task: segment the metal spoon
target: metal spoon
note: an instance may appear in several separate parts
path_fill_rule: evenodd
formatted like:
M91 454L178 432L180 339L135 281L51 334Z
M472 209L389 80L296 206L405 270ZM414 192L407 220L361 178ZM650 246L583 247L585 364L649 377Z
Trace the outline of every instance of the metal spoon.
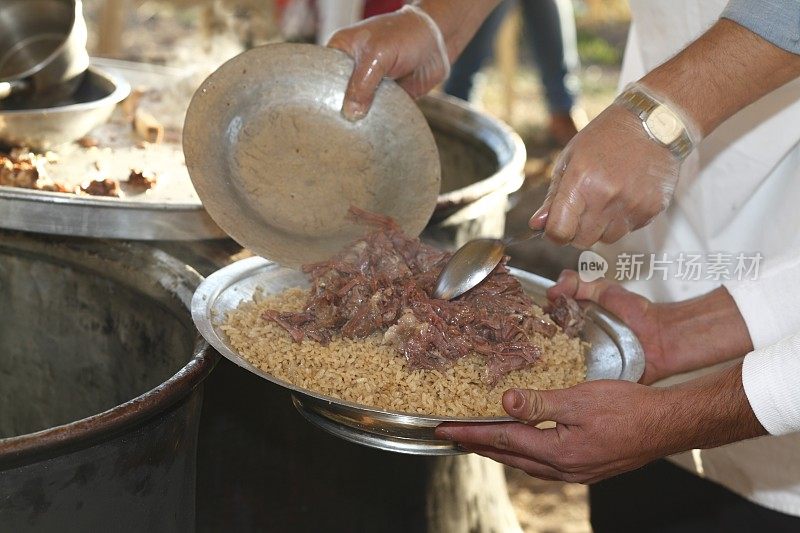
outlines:
M544 234L544 230L534 230L530 229L521 234L503 239L491 239L485 238L471 240L458 249L442 270L437 280L433 294L434 298L450 300L459 296L476 286L486 278L500 262L504 256L506 247L527 240L539 237Z

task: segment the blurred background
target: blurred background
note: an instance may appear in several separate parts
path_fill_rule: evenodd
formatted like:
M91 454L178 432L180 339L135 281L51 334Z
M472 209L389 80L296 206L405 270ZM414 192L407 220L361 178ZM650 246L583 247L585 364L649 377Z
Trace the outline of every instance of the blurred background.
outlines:
M315 0L93 0L85 3L86 15L91 25L89 47L92 55L138 61L170 66L196 68L203 63L214 65L248 47L284 40L314 40L317 26ZM524 41L525 37L519 9L515 7L506 18L495 39L495 49L505 49L494 55L513 54L513 78L490 60L476 78L471 98L473 103L507 121L523 136L530 153L541 155L546 110L534 59ZM593 117L608 104L614 95L630 17L626 0L573 0L580 66L581 93L577 104L587 119Z
M313 0L91 0L84 3L90 31L89 49L93 56L145 62L182 69L194 77L207 75L222 62L249 47L285 40L314 42L320 25L318 4ZM546 192L550 166L559 149L550 134L548 109L533 53L527 43L526 27L519 6L514 5L493 37L494 57L485 63L476 76L469 97L473 105L506 121L522 136L527 148L526 181L508 218L509 229L524 226ZM615 94L630 17L626 0L573 0L580 68L575 72L581 87L571 115L580 128L610 103ZM585 486L537 481L520 472L508 470L507 474L512 500L525 532L590 532ZM513 254L516 266L536 271L537 253L527 255L521 250ZM573 249L555 251L561 264L574 264Z

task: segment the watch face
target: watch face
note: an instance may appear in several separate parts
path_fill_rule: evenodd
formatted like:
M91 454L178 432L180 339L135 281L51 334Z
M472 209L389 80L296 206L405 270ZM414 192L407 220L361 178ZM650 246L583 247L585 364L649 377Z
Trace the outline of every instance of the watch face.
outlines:
M681 122L670 109L663 105L658 105L652 112L645 122L646 125L651 134L660 142L666 145L671 144L679 138L683 130Z

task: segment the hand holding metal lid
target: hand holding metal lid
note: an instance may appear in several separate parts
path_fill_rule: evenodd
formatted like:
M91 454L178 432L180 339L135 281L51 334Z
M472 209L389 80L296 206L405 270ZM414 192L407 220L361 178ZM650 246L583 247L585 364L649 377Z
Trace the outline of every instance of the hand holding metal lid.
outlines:
M432 17L416 5L407 5L396 12L371 18L336 33L331 37L328 46L342 50L355 60L355 67L346 91L342 112L349 120L355 121L365 117L371 106L377 88L384 77L394 79L414 98L426 94L449 75L450 63L447 50L441 30Z

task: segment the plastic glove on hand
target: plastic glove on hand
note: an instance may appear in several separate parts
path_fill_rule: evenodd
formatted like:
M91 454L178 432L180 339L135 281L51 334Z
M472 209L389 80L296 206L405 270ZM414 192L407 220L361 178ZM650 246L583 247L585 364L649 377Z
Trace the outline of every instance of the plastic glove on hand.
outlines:
M366 116L372 104L376 90L384 77L395 79L412 97L416 98L426 94L449 75L450 61L441 31L432 18L418 7L408 5L395 12L371 18L337 32L330 39L327 46L344 51L355 60L355 66L346 90L342 112L348 120L356 121Z
M666 146L651 138L639 117L616 101L573 138L556 161L549 191L543 206L533 215L530 224L533 229L546 228L546 235L553 241L585 248L598 242L613 243L629 233L646 225L669 206L679 177L682 159Z

